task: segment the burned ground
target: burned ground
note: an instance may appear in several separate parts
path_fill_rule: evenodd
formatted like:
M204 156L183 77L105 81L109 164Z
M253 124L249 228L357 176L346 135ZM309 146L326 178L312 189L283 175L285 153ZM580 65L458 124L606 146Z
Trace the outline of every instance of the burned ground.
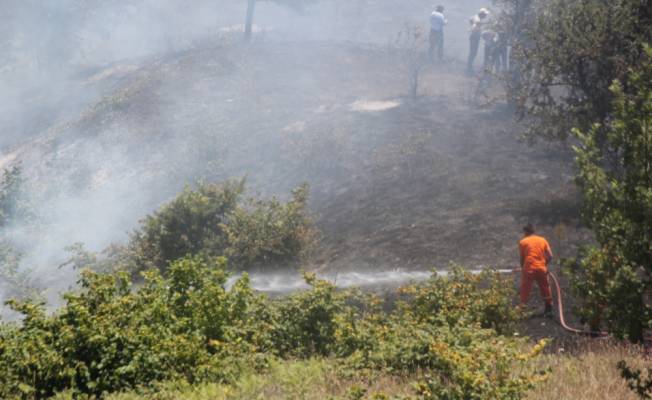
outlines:
M37 139L14 150L3 160L22 159L30 181L37 182L42 195L57 197L73 189L83 197L105 192L118 193L119 199L105 199L107 213L122 213L121 220L131 219L134 227L138 218L187 184L201 178L216 180L246 176L253 191L266 195L283 195L303 181L311 184L311 209L323 237L312 264L318 268L373 269L445 267L450 261L471 267L493 266L508 267L517 264L516 247L521 225L532 220L551 241L556 252L571 256L578 245L590 239L579 223L571 154L562 146L526 143L520 139L521 128L501 100L490 106L481 106L472 96L478 77L465 77L458 62L426 66L417 99L407 98L407 74L397 54L390 47L318 43L260 43L247 47L231 44L220 44L108 67L86 78L85 86L110 88L99 102L91 105L79 117L62 121Z

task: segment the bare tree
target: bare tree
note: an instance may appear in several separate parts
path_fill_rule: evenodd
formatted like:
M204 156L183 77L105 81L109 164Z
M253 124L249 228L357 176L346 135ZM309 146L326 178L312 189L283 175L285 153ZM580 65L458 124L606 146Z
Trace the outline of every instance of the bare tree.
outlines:
M398 33L395 42L396 50L404 71L407 75L409 84L409 93L412 98L416 98L418 94L418 90L420 75L423 68L427 63L427 59L425 50L427 43L427 36L424 30L418 26L413 26L406 24L403 30Z
M252 35L252 29L254 13L257 0L247 0L247 9L246 14L244 38L246 42L250 42Z

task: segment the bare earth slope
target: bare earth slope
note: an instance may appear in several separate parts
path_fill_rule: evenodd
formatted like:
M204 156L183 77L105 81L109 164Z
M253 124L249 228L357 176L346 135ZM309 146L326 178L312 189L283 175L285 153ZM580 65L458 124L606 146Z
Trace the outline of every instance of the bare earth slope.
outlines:
M577 244L588 241L588 234L578 226L575 194L572 183L572 160L566 152L554 147L528 144L518 140L519 130L502 101L483 109L469 99L478 78L465 78L455 63L426 67L418 99L406 99L407 77L399 57L390 50L346 44L303 43L261 44L249 47L227 46L206 47L158 58L114 65L87 78L89 87L110 87L103 99L72 120L61 121L37 138L0 158L1 168L14 160L22 160L29 179L53 208L72 199L78 201L77 215L69 211L67 222L83 224L82 231L71 227L62 242L86 241L99 248L121 238L145 214L195 179L221 180L246 175L251 190L267 195L286 195L291 188L305 181L311 185L313 213L324 237L315 257L316 268L428 268L454 262L469 266L514 266L520 226L529 220L538 225L558 252L571 254Z

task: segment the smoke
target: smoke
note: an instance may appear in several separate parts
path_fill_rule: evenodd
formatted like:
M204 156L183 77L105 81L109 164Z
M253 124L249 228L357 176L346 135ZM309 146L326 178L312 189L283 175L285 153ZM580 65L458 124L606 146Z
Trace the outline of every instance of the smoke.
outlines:
M260 2L256 8L254 44L246 46L240 42L247 2L238 0L3 0L3 17L10 22L1 28L0 91L0 169L20 160L28 184L30 202L38 217L36 226L8 226L3 233L25 254L22 267L33 271L33 282L55 293L73 284L77 272L55 268L68 257L63 248L78 241L97 252L114 242L124 242L139 220L197 178L217 180L247 175L252 190L267 195L286 195L293 186L318 177L321 183L312 189L317 201L328 194L335 180L350 173L350 169L331 167L338 154L354 152L352 140L338 131L344 127L318 128L336 112L350 113L361 93L376 93L380 82L396 94L402 93L402 77L392 75L389 61L385 61L378 53L390 43L405 23L426 27L433 4L428 1L322 0L300 12L273 2ZM484 2L470 0L450 4L446 55L452 59L463 60L467 47L467 20ZM377 68L377 63L388 63L388 69Z

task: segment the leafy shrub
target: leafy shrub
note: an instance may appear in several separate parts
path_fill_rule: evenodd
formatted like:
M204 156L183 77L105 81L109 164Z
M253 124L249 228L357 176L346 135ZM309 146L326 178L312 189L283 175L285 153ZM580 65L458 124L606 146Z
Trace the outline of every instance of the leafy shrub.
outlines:
M496 272L486 271L480 274L474 274L459 268L453 268L447 277L442 277L435 274L424 284L407 286L402 289L402 293L410 295L408 301L403 304L403 312L409 314L419 322L427 322L433 324L439 324L444 323L448 325L464 324L469 325L478 324L483 328L490 328L502 334L511 333L518 318L518 313L511 303L514 296L514 289L512 283L504 276Z
M523 353L515 343L505 342L492 336L482 338L482 334L465 327L466 332L451 332L455 337L462 333L462 342L469 340L468 347L460 346L459 341L454 339L435 340L430 346L431 352L436 353L434 373L417 386L418 395L424 400L478 400L493 399L514 400L524 398L527 391L546 378L544 371L534 374L518 373L519 367L538 355L545 346L544 341L538 343L528 353Z
M16 165L3 171L2 179L0 179L0 279L1 291L5 296L18 297L38 297L38 291L31 284L28 271L19 268L23 253L13 240L11 232L7 231L8 226L17 223L31 222L34 216L24 189L25 184L20 165Z
M279 300L275 306L275 320L276 324L273 334L274 346L280 355L285 356L308 357L318 355L324 356L333 353L337 338L335 333L344 318L350 322L354 317L354 310L347 303L347 296L345 292L338 292L336 287L329 282L317 279L314 274L304 274L305 280L311 286L311 290L300 292Z
M139 271L154 268L165 270L170 262L188 255L223 256L228 245L224 231L224 225L235 208L244 190L244 182L240 181L216 185L200 183L196 190L187 188L174 199L152 215L147 216L142 222L141 227L133 235L129 247L135 261L135 269Z
M25 269L20 269L20 262L23 255L10 241L0 237L0 292L3 296L0 300L4 301L4 299L11 298L38 298L41 292L35 288L32 284L30 276L30 271Z
M156 271L146 272L143 285L134 292L127 274L102 275L87 271L82 273L80 292L66 294L67 305L54 316L47 316L42 305L25 302L11 302L12 308L24 315L21 325L4 325L0 334L0 398L28 397L43 398L64 390L95 395L148 384L156 381L182 379L190 382L227 380L238 373L238 366L248 360L257 363L256 348L266 340L263 319L257 309L262 300L250 290L246 276L229 291L224 290L225 277L223 260L217 260L211 265L197 258L185 258L171 264L169 278L164 278Z
M305 256L310 249L315 236L311 220L307 217L306 207L308 196L308 185L301 185L293 191L291 200L284 204L275 199L267 201L251 199L247 205L235 209L231 215L229 221L224 227L227 237L228 247L225 254L233 264L242 267L255 267L261 265L272 265L281 266L294 265Z
M400 375L422 371L427 374L427 379L417 387L421 399L515 399L522 398L528 390L546 377L542 371L533 374L525 372L523 368L532 358L539 354L545 343L540 343L529 351L524 351L525 341L496 335L494 331L471 325L437 326L427 323L420 323L405 317L394 317L375 327L372 346L356 351L344 361L345 365L356 373L366 369L379 370Z
M22 181L20 170L20 167L15 166L10 169L5 169L3 172L3 176L0 182L0 226L5 226L15 213L18 205L18 198Z
M252 291L246 274L226 291L225 258L215 258L209 262L201 256L183 258L171 263L165 276L155 269L145 272L143 282L134 288L127 273L100 274L86 270L82 274L79 291L65 294L67 304L54 315L47 315L43 305L25 301L10 303L23 317L21 324L0 324L0 398L44 398L58 393L70 397L97 396L126 389L155 390L159 382L178 382L182 385L203 382L230 382L248 370L265 368L274 356L289 358L337 357L344 371L355 373L379 371L400 375L422 371L430 375L418 388L421 398L478 399L517 399L541 378L538 373L520 373L519 366L538 353L543 344L524 354L524 342L482 327L507 328L512 317L503 307L513 294L500 288L499 282L491 273L480 277L459 271L446 278L434 277L427 283L406 288L399 305L388 312L377 297L354 290L337 290L335 286L310 274L304 275L311 288L279 299L269 299Z
M400 374L427 371L429 378L418 386L419 397L425 399L518 399L544 377L543 373L519 373L519 368L540 352L546 342L541 342L529 352L523 352L525 341L497 334L495 329L507 332L517 318L511 306L514 291L495 273L473 274L457 269L448 277L433 276L426 284L407 286L400 291L407 297L391 314L382 313L378 308L362 318L340 324L336 333L339 347L350 351L344 365L355 371L370 369Z
M244 181L232 181L221 185L200 183L196 189L187 188L178 196L155 213L145 218L140 229L133 234L128 248L126 260L124 256L117 256L118 262L127 264L131 270L140 271L155 268L165 271L169 262L188 255L200 255L207 258L224 255L229 257L231 267L240 270L259 266L294 265L307 253L315 237L311 219L307 215L308 187L304 185L293 191L291 200L284 204L275 199L243 201Z
M628 95L618 81L612 85L614 115L609 124L603 127L597 125L587 132L574 130L582 145L575 147L577 163L580 171L577 181L584 198L583 217L595 235L599 247L590 250L570 272L575 291L582 300L585 314L592 314L593 319L601 317L606 323L610 332L633 341L641 341L647 329L652 328L652 307L647 299L652 290L652 172L652 139L649 127L652 123L652 48L646 45L642 68L631 72L628 78ZM606 140L601 136L606 132Z

